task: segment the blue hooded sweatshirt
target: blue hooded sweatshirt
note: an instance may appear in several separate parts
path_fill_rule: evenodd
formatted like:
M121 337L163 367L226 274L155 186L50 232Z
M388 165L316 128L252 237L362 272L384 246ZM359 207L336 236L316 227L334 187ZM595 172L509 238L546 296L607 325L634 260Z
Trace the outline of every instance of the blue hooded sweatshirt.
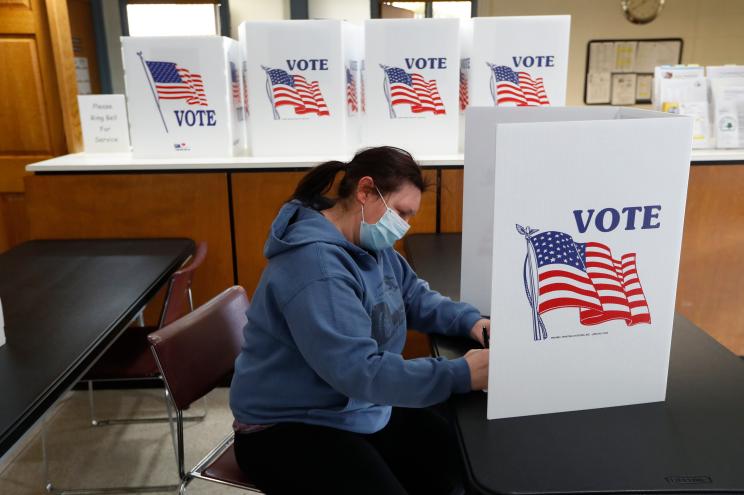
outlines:
M273 223L265 248L268 265L263 272L249 309L242 351L236 360L230 393L230 404L235 420L246 425L297 422L321 425L361 433L374 433L388 423L392 406L424 407L446 400L452 393L470 392L470 373L465 359L422 358L406 360L401 356L408 328L465 337L480 317L478 310L470 305L453 301L428 288L428 284L417 277L403 257L392 248L377 252L369 252L348 241L335 226L319 212L293 201L284 205Z

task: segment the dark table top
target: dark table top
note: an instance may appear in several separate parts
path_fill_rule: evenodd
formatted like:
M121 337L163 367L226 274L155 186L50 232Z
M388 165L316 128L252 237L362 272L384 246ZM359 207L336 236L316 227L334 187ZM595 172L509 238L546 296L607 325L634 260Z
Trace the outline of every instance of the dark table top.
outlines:
M471 485L482 493L537 494L617 492L716 493L744 493L744 362L682 316L675 316L666 402L486 421L486 393L478 392L454 396L451 401ZM409 236L406 241L406 251L419 276L429 281L432 288L456 299L459 295L461 234L422 234ZM450 358L461 356L474 343L469 340L437 336L433 343L437 354Z
M121 332L144 305L193 251L195 243L188 239L144 239L140 240L103 240L31 241L20 245L0 255L0 300L4 310L6 344L0 348L0 457L70 387Z

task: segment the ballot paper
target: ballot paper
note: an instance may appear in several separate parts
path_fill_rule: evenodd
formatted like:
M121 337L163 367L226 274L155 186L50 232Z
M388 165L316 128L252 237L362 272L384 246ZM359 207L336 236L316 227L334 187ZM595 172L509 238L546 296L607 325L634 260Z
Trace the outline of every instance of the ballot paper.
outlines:
M2 307L2 303L0 300L0 346L4 345L6 341L5 333L4 328L4 320Z

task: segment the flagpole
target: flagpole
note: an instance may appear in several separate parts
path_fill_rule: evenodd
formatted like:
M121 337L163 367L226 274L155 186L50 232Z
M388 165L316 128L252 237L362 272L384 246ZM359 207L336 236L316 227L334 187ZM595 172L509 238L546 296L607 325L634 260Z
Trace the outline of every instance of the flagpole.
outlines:
M272 107L274 120L279 120L280 117L276 108L275 101L274 102L273 92L271 88L270 77L268 73L269 70L270 69L262 65L262 69L266 71L266 87L267 95L271 103Z
M532 234L536 233L537 229L532 229L528 226L524 227L517 225L517 231L525 237L526 245L527 250L523 267L523 280L525 292L532 311L533 333L533 340L536 341L547 339L547 331L543 321L539 313L539 282L536 276L536 266L537 262L531 239Z
M529 248L530 261L533 268L534 266L534 271L531 270L533 295L533 314L536 321L537 322L538 340L547 339L547 331L541 317L539 310L539 279L537 267L537 257L535 251L534 245L531 240L531 232L528 237L529 241L528 250Z
M389 107L390 118L397 118L397 114L396 114L392 104L391 99L389 87L389 80L388 75L386 70L387 66L380 64L380 66L383 70L385 74L385 78L383 79L384 91Z
M486 63L487 65L490 69L491 74L489 87L492 97L495 106L497 103L497 101L495 89L495 85L493 69L493 65L487 62Z
M162 110L159 103L159 99L157 96L151 81L150 80L149 72L146 66L142 54L142 50L136 53L140 59L149 85L157 107L161 117L166 133L169 133L169 131L163 115Z

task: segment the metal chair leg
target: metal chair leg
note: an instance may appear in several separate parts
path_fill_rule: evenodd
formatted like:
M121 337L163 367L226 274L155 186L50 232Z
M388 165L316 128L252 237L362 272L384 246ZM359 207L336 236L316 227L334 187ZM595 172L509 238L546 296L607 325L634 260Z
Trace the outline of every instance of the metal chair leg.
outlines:
M167 416L161 416L134 418L110 418L100 419L96 417L94 396L93 389L93 381L89 380L87 383L89 408L92 426L104 426L126 424L159 423L168 423L172 420ZM191 416L184 417L183 420L189 422L200 422L206 418L208 410L207 397L202 398L203 406L203 410L198 414Z

